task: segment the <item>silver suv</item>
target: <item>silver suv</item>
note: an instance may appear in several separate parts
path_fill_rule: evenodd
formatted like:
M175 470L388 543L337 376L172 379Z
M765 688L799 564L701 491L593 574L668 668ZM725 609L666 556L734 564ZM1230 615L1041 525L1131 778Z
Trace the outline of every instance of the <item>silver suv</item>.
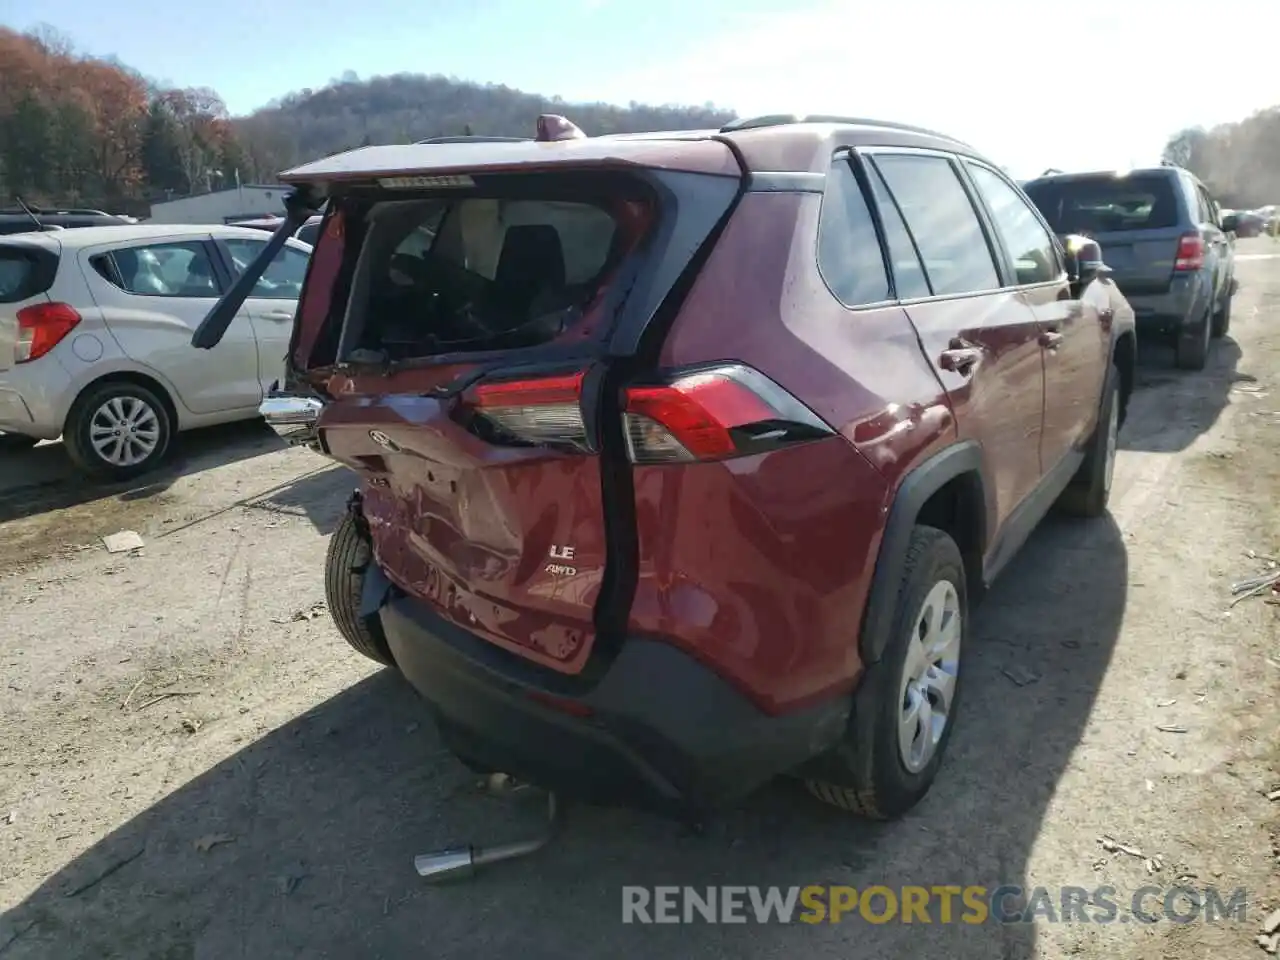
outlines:
M189 346L192 332L219 297L269 241L260 230L217 226L123 225L0 237L0 429L9 447L62 437L69 455L81 469L105 479L123 479L150 470L162 460L176 431L254 417L273 382L282 377L293 317L312 247L291 238L239 311L226 336L210 356Z

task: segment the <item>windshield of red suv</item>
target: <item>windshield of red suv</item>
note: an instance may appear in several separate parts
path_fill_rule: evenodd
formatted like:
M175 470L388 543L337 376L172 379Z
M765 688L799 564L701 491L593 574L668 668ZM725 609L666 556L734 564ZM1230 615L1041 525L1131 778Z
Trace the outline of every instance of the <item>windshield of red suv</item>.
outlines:
M1091 234L1135 230L1171 228L1177 226L1179 213L1172 178L1161 175L1137 175L1133 176L1102 175L1095 177L1078 177L1030 182L1024 190L1041 211L1053 229L1059 233Z

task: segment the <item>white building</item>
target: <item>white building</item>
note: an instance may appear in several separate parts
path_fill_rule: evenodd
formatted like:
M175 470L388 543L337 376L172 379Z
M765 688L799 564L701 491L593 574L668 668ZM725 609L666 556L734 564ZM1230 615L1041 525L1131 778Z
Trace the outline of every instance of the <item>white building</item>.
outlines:
M282 185L260 185L245 184L229 189L152 204L149 223L219 224L234 220L285 214L284 199L290 189Z

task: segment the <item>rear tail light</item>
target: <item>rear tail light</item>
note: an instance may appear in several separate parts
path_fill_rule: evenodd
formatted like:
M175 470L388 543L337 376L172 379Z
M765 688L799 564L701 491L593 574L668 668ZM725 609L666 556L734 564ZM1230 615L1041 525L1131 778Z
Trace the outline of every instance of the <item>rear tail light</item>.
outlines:
M1178 272L1199 270L1204 266L1205 250L1204 242L1200 234L1195 232L1185 234L1179 238L1178 246L1175 258L1174 270Z
M682 373L660 384L631 386L624 392L624 430L630 459L636 463L662 463L718 460L762 452L785 445L832 435L832 429L794 397L754 369L736 363Z
M18 327L15 349L15 362L22 363L37 359L52 350L81 320L79 313L68 304L53 302L32 305L19 310L16 315Z
M681 463L719 460L759 453L794 443L830 436L835 432L801 402L758 371L739 363L678 372L658 382L629 385L623 392L622 420L629 459L638 464ZM582 409L583 372L564 376L480 383L467 390L464 402L474 415L477 432L492 442L513 442L586 452L591 450Z
M503 437L525 443L584 451L588 449L585 425L582 414L581 393L584 372L569 375L528 380L503 381L477 384L468 391L467 402L479 419L499 432L497 439Z

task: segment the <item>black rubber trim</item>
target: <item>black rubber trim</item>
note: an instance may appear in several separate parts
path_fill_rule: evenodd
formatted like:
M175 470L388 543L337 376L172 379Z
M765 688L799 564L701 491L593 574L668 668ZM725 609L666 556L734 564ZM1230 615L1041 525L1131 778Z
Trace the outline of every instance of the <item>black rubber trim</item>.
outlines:
M972 472L981 478L981 449L975 441L961 441L941 451L911 470L898 487L888 514L876 563L860 636L860 655L864 663L878 662L887 644L892 627L902 569L906 559L911 534L921 510L930 497L955 477ZM986 542L986 517L979 516L981 544Z

